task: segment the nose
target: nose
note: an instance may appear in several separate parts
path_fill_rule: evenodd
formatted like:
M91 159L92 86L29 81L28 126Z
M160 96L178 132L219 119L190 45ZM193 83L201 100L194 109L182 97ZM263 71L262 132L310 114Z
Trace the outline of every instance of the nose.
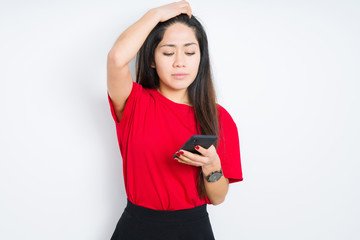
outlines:
M184 58L185 56L184 55L180 53L176 53L174 60L173 66L174 68L185 67L185 58Z

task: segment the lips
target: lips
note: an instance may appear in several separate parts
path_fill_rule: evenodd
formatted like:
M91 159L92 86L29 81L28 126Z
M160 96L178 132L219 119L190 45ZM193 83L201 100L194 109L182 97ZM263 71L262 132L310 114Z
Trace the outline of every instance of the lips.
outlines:
M176 73L171 75L176 79L182 79L188 76L188 74L184 73Z

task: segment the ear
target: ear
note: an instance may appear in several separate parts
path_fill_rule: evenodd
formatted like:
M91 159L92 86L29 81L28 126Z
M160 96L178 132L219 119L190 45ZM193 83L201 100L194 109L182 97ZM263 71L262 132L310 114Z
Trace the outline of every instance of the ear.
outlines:
M153 63L150 65L152 66L150 67L155 69L156 68L155 63Z

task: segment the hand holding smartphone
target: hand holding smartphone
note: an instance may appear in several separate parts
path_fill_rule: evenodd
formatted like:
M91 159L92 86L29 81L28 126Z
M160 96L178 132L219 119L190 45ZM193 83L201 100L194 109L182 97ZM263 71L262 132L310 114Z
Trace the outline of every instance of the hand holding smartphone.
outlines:
M184 150L200 155L200 154L197 150L196 152L195 146L199 145L200 146L207 149L214 143L215 143L218 138L216 135L194 135L190 137L185 143L178 151L181 149ZM173 158L177 157L175 153L173 157Z

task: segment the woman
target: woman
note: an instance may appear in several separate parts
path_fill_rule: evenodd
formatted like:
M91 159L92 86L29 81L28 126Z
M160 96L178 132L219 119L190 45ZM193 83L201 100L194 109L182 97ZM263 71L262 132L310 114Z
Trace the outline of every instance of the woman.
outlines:
M111 239L214 239L206 207L208 203L216 205L224 201L230 183L242 180L238 134L235 123L227 111L215 102L215 92L213 86L210 67L207 38L202 26L191 13L189 2L181 1L149 10L143 17L121 34L108 54L108 97L112 115L115 121L119 145L123 159L123 173L128 202ZM177 151L191 135L218 135L218 141L208 149L197 146L198 155L184 150ZM133 81L128 64L137 53L137 71L136 82ZM177 157L173 158L175 152Z

